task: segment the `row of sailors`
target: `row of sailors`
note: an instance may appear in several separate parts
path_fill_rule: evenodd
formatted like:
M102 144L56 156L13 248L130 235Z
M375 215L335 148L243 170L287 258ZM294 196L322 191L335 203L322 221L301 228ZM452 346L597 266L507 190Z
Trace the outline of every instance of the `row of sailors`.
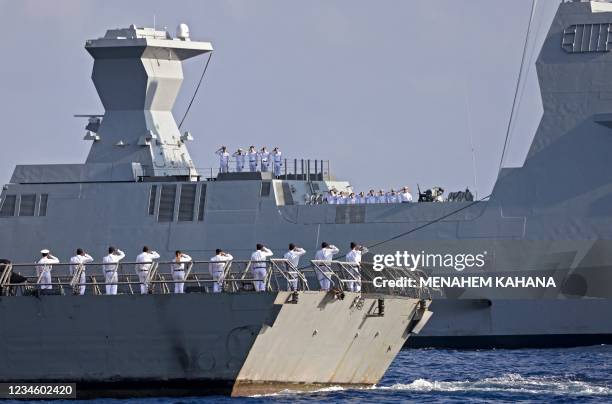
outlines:
M235 161L235 172L241 172L246 171L246 163L248 163L248 172L255 172L259 171L268 172L273 167L274 176L281 176L282 158L282 153L277 146L270 153L264 145L258 152L254 146L250 146L248 150L244 151L239 147L237 151L230 155L226 146L222 146L214 153L219 156L220 172L225 173L229 172L230 157L234 157Z
M393 189L386 193L382 190L375 192L373 189L369 191L367 195L362 191L358 194L346 192L342 192L331 189L325 196L327 204L366 204L389 203L402 203L413 202L413 198L408 188L404 187L397 191L397 192Z
M119 249L111 246L108 250L108 255L102 258L106 295L117 295L118 269L118 263L126 257L125 253ZM253 265L251 269L254 281L255 291L264 291L267 272L267 259L273 255L272 251L262 244L256 244L256 250L250 255ZM145 246L142 251L136 258L135 269L139 278L141 294L151 293L148 275L154 261L160 258L159 254ZM209 272L213 280L213 292L218 293L223 290L223 279L226 263L233 260L233 256L218 248L209 263ZM60 263L59 259L52 255L48 249L43 249L36 267L41 289L52 289L52 281L51 277L52 265ZM185 265L193 260L190 256L177 250L171 265L172 277L175 282L174 293L184 293L184 283L186 270ZM359 269L361 262L362 254L367 253L368 249L351 241L350 249L345 258L347 262L351 262L355 264L352 268L353 276L356 281L348 283L348 290L358 292L361 288ZM81 270L77 294L84 295L86 290L86 264L92 263L94 259L82 249L78 248L75 256L70 258L70 271L73 276L80 265ZM290 242L288 250L282 257L291 263L294 269L299 268L299 260L307 251ZM323 241L320 248L315 255L314 260L332 261L334 256L341 251L335 246ZM330 281L321 271L315 271L322 290L330 291ZM291 290L298 290L298 278L289 271L291 278L287 287Z

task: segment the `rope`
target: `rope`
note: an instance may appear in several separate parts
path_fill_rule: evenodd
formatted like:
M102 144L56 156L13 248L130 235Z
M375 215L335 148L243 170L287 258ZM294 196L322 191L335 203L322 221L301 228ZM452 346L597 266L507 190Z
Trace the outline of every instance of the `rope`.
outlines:
M530 17L527 32L525 38L520 67L515 90L511 111L510 117L508 123L503 147L499 166L498 175L502 168L509 137L512 125L518 97L519 90L521 82L527 49L528 42L530 35L532 22L534 18L536 8L537 0L532 0L532 4Z
M200 88L202 82L207 70L210 61L212 56L212 52L209 53L209 54L203 70L193 95L183 116L178 126L179 130L180 129L184 121L187 116L194 101Z

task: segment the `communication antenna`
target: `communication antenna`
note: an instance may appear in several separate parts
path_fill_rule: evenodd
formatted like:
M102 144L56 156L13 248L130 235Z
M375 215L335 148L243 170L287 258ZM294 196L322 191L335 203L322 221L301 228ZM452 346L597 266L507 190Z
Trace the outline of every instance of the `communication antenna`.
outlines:
M478 191L478 187L476 165L476 157L473 139L473 135L471 113L471 109L469 99L469 95L468 91L469 89L468 84L466 79L465 84L465 95L467 114L467 118L468 134L469 138L472 157L473 183L474 181L474 195L477 199Z
M156 28L156 16L154 13L153 18L153 29L155 32Z

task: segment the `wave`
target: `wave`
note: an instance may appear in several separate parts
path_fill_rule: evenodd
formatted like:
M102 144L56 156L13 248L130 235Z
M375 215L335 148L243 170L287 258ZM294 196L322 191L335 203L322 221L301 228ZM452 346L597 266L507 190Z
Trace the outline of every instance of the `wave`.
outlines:
M612 395L612 388L605 386L592 384L584 381L571 380L555 377L524 377L518 374L506 374L502 376L473 381L431 381L423 379L418 379L408 384L399 383L389 386L379 386L375 389L390 390L424 392L503 392L533 394L570 395L585 395L608 396Z

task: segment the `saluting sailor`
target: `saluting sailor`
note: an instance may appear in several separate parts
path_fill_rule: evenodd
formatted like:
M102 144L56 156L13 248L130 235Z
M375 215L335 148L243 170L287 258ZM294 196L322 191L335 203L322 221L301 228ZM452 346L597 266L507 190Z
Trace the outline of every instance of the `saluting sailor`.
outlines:
M70 262L71 263L70 270L72 276L78 270L79 264L83 267L80 275L78 291L79 295L84 295L86 288L86 276L85 272L86 268L85 264L93 262L93 258L89 254L85 253L82 248L77 248L75 256L71 257Z
M262 244L257 243L256 247L256 251L252 253L251 257L252 265L252 270L253 278L255 279L254 284L256 291L265 291L265 282L264 282L267 272L267 258L273 255L273 252Z
M368 250L365 246L358 245L354 242L350 242L350 247L351 251L346 255L346 261L354 264L350 267L354 276L357 280L353 282L349 282L348 286L350 291L357 292L361 291L361 277L360 270L362 255L368 252Z
M41 257L38 262L39 265L36 266L37 274L39 279L40 289L52 289L51 281L52 282L51 276L52 264L58 264L60 263L59 259L53 256L48 249L44 249L40 251Z
M339 249L334 245L330 245L326 242L321 243L321 249L317 251L313 260L329 261L331 262L333 260L333 256L339 253ZM328 291L331 285L330 280L320 271L315 268L316 275L320 284L321 290Z
M268 152L266 147L264 145L258 154L259 160L260 158L261 170L262 172L266 172L269 171L270 155L270 153Z
M213 287L213 292L217 293L221 292L223 288L222 285L223 283L224 269L227 261L232 261L234 257L230 254L225 252L221 249L216 249L216 255L210 259L209 268L209 272L214 280Z
M245 166L245 159L246 155L242 149L238 148L236 152L232 156L235 157L236 168L236 172L242 172Z
M400 194L400 201L403 203L413 202L413 198L407 187L403 187Z
M156 251L151 251L148 246L144 246L141 254L136 257L136 263L135 268L139 278L141 294L145 294L149 293L149 284L148 280L149 272L151 268L153 260L161 257Z
M282 154L279 148L275 147L272 152L272 155L274 167L274 175L277 177L281 175L282 158Z
M376 197L374 189L371 189L367 195L365 201L365 203L369 204L373 204L377 203L377 197Z
M376 199L376 203L387 203L387 198L383 190L381 188L378 193Z
M292 272L297 270L299 266L299 261L301 256L307 252L303 248L299 247L292 243L290 243L287 253L285 253L284 258L290 263L292 267L286 268ZM290 274L291 277L288 282L288 288L293 291L297 290L298 284L298 277L293 274Z
M118 267L118 263L125 257L125 253L119 249L111 246L108 250L109 254L103 258L103 264L102 268L104 272L105 280L106 286L105 284L106 294L109 295L117 295L117 287L118 277L117 273Z
M222 146L214 153L218 155L219 155L220 161L220 169L219 169L221 173L227 173L229 170L229 159L230 155L228 151L226 146Z
M255 148L255 146L250 146L247 153L249 164L249 171L252 172L256 172L257 170L257 164L258 154Z
M179 282L185 280L185 263L191 262L192 258L188 255L183 253L178 249L175 253L175 258L172 264L171 263L172 279L177 283L174 283L174 293L180 294L184 293L184 282Z

